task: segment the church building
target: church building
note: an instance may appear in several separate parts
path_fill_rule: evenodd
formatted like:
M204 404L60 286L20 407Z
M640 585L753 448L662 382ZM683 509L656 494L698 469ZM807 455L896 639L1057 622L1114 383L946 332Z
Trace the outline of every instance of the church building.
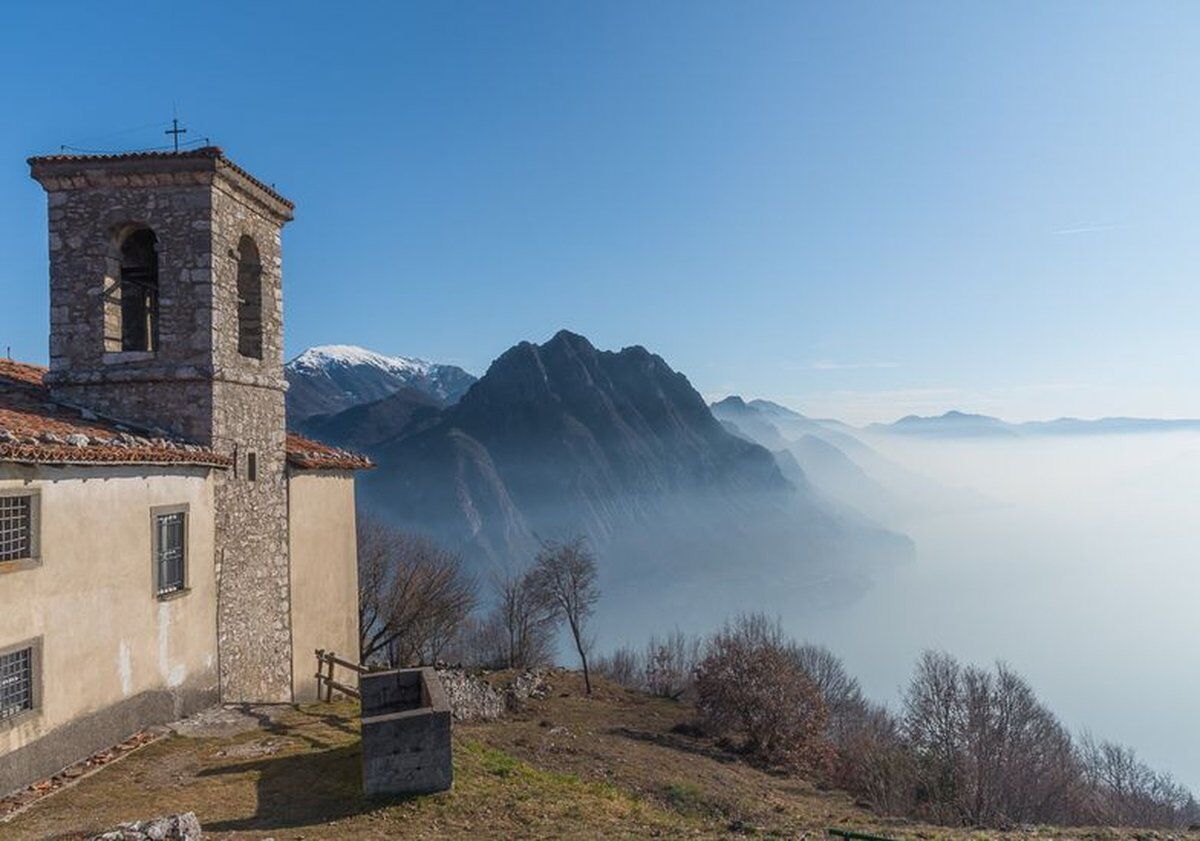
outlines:
M364 458L288 434L285 428L281 233L294 205L211 147L181 152L32 158L31 173L48 195L50 299L49 368L0 359L0 796L152 726L219 702L288 703L316 698L316 648L358 655L354 472L371 466Z

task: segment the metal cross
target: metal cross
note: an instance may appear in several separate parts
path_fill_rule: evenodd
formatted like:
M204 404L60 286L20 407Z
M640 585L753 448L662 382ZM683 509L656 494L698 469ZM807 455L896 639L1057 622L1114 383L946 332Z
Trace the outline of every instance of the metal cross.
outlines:
M179 151L179 136L182 134L186 134L188 130L185 128L179 128L178 118L172 118L172 129L164 131L164 133L173 136L174 148L175 153Z

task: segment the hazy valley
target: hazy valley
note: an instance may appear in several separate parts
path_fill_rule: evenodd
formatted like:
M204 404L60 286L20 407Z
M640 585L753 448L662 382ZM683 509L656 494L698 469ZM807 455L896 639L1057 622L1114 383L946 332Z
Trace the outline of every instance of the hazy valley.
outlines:
M311 407L309 379L339 381L340 394L300 421L300 428L327 441L368 452L380 465L359 490L363 507L405 528L423 532L468 558L482 577L523 564L541 539L587 534L600 552L603 596L595 627L599 651L673 629L706 632L737 611L760 610L780 616L791 634L825 643L842 655L873 697L891 701L921 650L939 647L980 663L1002 658L1027 675L1072 726L1093 729L1137 745L1147 759L1195 786L1200 782L1195 746L1176 737L1192 725L1188 700L1200 690L1186 657L1200 627L1192 606L1200 596L1186 574L1198 547L1186 523L1200 468L1200 434L1191 421L1120 419L1015 424L963 412L858 428L834 420L814 419L768 401L729 396L708 407L683 376L647 350L597 351L581 336L562 332L541 346L523 342L502 355L478 381L457 368L452 379L461 394L413 370L431 370L428 362L381 363L358 352L305 354L323 365L289 366L289 377Z

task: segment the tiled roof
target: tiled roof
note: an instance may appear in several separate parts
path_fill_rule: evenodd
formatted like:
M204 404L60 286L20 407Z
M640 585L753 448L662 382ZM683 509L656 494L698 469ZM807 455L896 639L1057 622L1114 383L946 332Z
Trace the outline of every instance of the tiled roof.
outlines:
M374 468L373 463L365 457L348 451L334 448L290 432L287 436L287 451L289 464L304 469L358 470Z
M31 166L40 163L85 163L90 161L111 162L170 159L211 159L219 161L289 208L294 209L294 203L279 194L274 188L265 184L229 159L220 147L211 145L183 151L150 151L114 153L82 154L62 154L30 157L27 162Z
M231 458L204 447L176 438L99 417L86 409L54 401L43 383L44 367L0 359L0 462L51 464L120 465L193 465L225 468L232 465ZM287 441L288 464L305 469L353 470L371 467L370 460L289 433Z

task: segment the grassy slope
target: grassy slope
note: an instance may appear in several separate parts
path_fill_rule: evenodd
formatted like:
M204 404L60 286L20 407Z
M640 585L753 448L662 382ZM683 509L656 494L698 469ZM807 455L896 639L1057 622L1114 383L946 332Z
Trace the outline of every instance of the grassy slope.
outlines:
M455 790L442 795L386 802L364 800L359 790L359 748L352 704L312 705L285 714L266 730L225 739L170 736L37 805L0 828L0 839L80 838L123 821L191 810L199 815L207 838L341 839L348 838L582 838L663 837L714 838L745 834L773 837L818 837L831 825L899 837L966 838L982 834L911 825L870 815L841 793L820 791L801 779L767 773L737 760L706 741L678 735L671 728L691 717L689 707L601 684L593 698L583 697L577 675L562 672L552 677L553 695L500 722L455 726ZM1039 837L1119 838L1124 834L1110 830L1064 832L1041 830Z

